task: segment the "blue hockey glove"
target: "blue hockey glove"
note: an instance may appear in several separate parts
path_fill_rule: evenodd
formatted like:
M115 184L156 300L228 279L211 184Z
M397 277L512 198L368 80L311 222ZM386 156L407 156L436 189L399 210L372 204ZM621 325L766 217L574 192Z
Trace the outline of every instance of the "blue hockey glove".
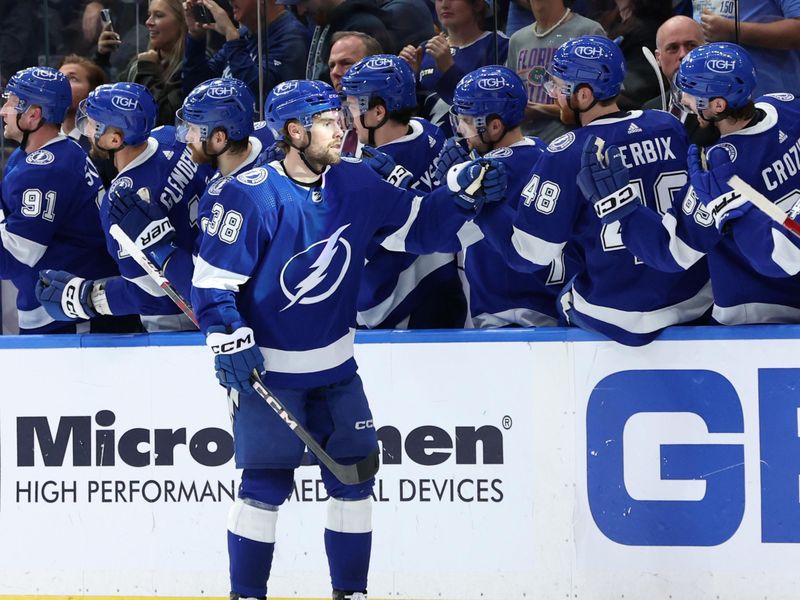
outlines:
M447 181L449 189L455 193L455 201L461 207L479 212L485 203L497 202L504 199L508 182L506 167L499 161L489 158L479 158L465 164L456 166L448 172Z
M242 322L237 322L226 328L222 326L213 326L208 328L207 332L206 343L211 349L215 356L215 363L216 375L220 384L224 387L248 394L255 393L250 382L250 374L254 368L261 374L264 370L264 358L259 348L255 343L254 332Z
M168 218L162 205L156 200L150 200L148 188L142 188L136 193L130 188L117 187L108 193L110 223L118 225L126 235L161 268L175 249L172 241L175 236L175 230Z
M94 281L81 278L65 271L51 270L42 270L39 274L39 279L36 284L35 293L37 299L51 317L58 321L68 321L87 320L95 317L99 314L95 310L91 300L92 289Z
M284 151L279 146L277 141L261 152L257 160L257 164L262 165L274 161L282 161L285 157Z
M400 164L399 166L391 156L373 147L365 145L361 149L361 160L386 181L396 187L406 189L410 184L413 178L413 174Z
M595 135L590 135L585 142L581 157L581 168L578 174L577 183L584 196L593 203L596 214L604 224L617 221L635 210L636 206L640 201L636 189L630 184L628 169L624 164L619 149L615 146L609 146L603 157L602 143Z
M437 158L437 166L434 175L434 181L441 184L445 183L447 174L451 167L470 160L467 150L454 138L448 138L445 142Z
M703 150L692 143L688 152L688 169L690 181L694 192L699 201L703 203L714 219L717 229L721 231L727 221L740 217L752 207L748 200L729 186L727 182L735 173L734 167L729 154L723 147L710 150L707 159L709 170L705 170Z

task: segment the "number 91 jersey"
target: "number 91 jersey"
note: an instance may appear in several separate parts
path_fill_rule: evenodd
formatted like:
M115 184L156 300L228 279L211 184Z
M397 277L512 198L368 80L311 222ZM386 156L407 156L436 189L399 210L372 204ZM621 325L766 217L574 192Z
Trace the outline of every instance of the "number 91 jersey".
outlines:
M712 301L706 266L704 260L685 272L665 273L647 266L628 252L622 240L619 222L604 225L596 215L591 201L584 197L576 182L585 139L591 134L620 149L624 164L629 168L631 182L648 208L661 214L681 200L680 193L687 181L687 136L681 123L670 114L659 111L632 111L605 116L554 140L536 163L523 193L514 223L513 244L522 258L543 267L559 256L568 241L576 244L584 256L584 267L576 276L571 291L571 312L567 315L573 322L629 345L639 345L650 342L663 327L697 319L705 313Z

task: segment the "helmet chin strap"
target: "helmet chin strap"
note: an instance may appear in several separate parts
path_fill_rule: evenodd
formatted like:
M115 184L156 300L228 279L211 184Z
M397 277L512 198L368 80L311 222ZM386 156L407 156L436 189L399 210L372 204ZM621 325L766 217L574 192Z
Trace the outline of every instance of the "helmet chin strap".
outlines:
M592 103L585 109L580 109L572 106L571 100L573 96L577 91L576 89L570 96L566 98L567 105L570 110L575 114L576 122L578 126L583 126L581 114L587 112L597 104L598 99L594 97Z
M503 139L507 132L507 129L504 123L503 124L501 120L503 127L501 134L496 141L490 141L485 139L484 135L486 132L486 128L479 132L478 136L481 142L488 147L487 153L493 151L498 143Z
M207 144L209 140L207 139L202 141L202 148L203 152L210 160L210 165L214 170L218 169L218 160L220 156L229 150L231 142L229 138L226 137L226 143L222 150L217 153L213 153L208 150Z
M308 141L302 148L292 143L291 139L288 135L284 139L291 147L297 150L302 161L309 170L316 175L322 175L325 169L324 165L321 169L319 169L313 166L306 157L305 152L310 146L312 142L312 134L310 130L304 129L308 135Z
M376 147L375 138L375 131L379 128L383 126L389 119L389 115L388 110L382 120L375 126L371 127L367 126L365 122L365 116L362 112L359 116L359 119L362 126L364 128L368 131L368 144L371 146Z
M30 134L34 133L41 128L45 121L42 119L40 119L39 124L33 129L23 129L20 124L20 120L23 113L16 113L16 125L18 129L22 132L22 139L20 145L23 151L27 152L27 145L29 138Z

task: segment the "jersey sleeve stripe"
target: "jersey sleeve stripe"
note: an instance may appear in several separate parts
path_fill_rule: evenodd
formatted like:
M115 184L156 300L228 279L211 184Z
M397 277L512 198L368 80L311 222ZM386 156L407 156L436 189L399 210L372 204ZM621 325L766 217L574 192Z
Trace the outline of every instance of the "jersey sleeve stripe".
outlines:
M149 275L143 275L135 278L123 277L127 280L133 283L148 294L154 297L161 297L165 295L165 293L155 282Z
M704 256L704 254L694 249L679 238L676 231L677 227L677 220L673 214L667 213L662 220L662 224L669 233L669 249L671 255L678 265L687 270Z
M474 223L474 221L466 221L457 233L457 236L462 249L465 249L474 244L482 240L485 236L479 226Z
M43 245L11 232L7 230L6 223L0 226L0 239L4 248L19 262L29 267L34 267L47 250L47 246Z
M778 266L790 276L797 274L800 269L800 250L781 232L773 228L771 231L773 242L773 250L771 254L772 259L775 263Z
M800 321L800 309L790 306L775 304L754 302L739 304L734 306L726 307L715 305L712 312L712 317L722 325L731 325L761 323L792 323Z
M49 325L55 321L47 312L43 306L40 306L34 309L28 310L18 309L18 321L20 329L33 329Z
M512 237L512 244L519 255L534 264L542 266L550 265L554 260L559 259L566 243L553 243L534 236L514 226Z
M420 196L415 196L411 204L411 209L408 217L405 223L397 230L385 238L381 245L389 251L405 252L405 242L409 232L419 213L421 203L423 198Z
M198 257L195 263L195 267L192 282L194 287L206 289L216 289L232 291L238 291L240 285L244 284L249 280L248 276L237 273L216 267L205 261L202 257Z
M711 305L713 300L711 283L707 282L696 295L676 304L649 311L627 311L590 303L572 287L572 299L575 310L597 320L614 325L634 334L644 334L651 333L672 325L693 320L702 316Z
M353 357L353 349L355 334L355 328L350 328L348 333L326 346L307 350L293 351L264 347L260 348L265 360L268 371L273 372L294 374L313 373L338 367Z

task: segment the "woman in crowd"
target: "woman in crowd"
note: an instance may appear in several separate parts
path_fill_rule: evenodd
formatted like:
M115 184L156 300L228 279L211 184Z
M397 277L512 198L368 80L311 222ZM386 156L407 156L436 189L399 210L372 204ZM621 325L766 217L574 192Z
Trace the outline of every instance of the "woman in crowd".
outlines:
M117 81L129 81L138 83L148 88L155 98L159 108L157 125L170 125L174 123L174 116L182 103L181 70L184 53L184 46L187 29L181 0L151 0L148 7L148 15L145 23L149 36L149 45L148 50L139 54L129 64L119 77ZM107 24L100 35L98 42L98 55L107 57L120 45L120 36Z

